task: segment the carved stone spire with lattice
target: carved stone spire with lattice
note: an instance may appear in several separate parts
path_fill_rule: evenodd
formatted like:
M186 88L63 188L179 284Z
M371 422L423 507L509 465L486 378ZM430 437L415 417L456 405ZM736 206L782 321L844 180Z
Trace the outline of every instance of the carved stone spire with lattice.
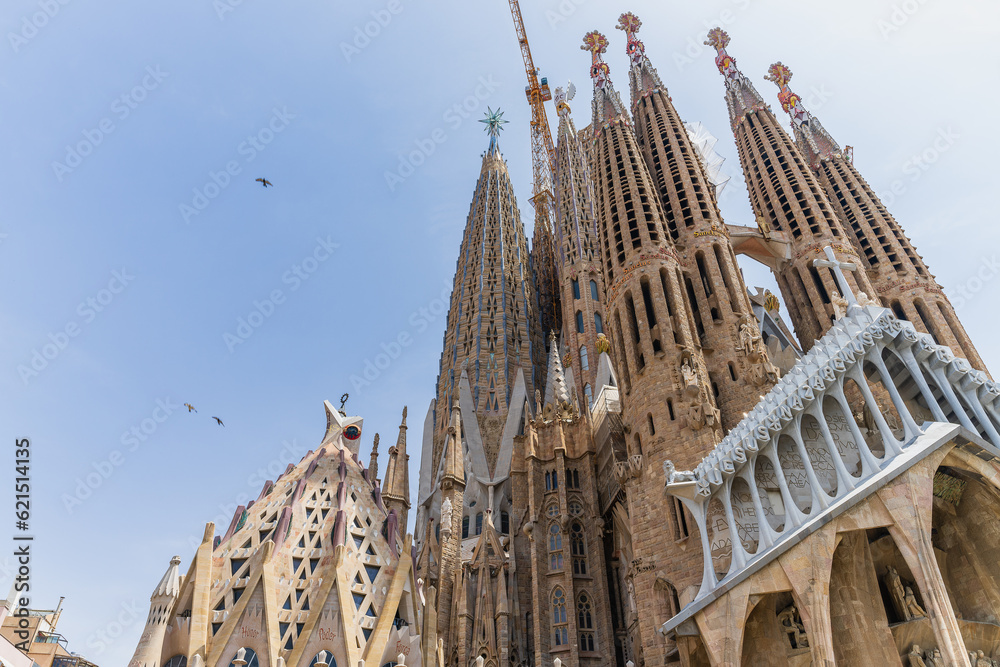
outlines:
M813 266L813 259L823 259L823 248L830 244L841 261L856 261L858 256L823 188L807 165L806 159L726 51L729 35L719 27L709 31L707 43L718 51L716 63L726 82L726 97L741 163L761 236L757 242L761 250L758 257L769 263L787 304L792 322L803 349L808 349L832 324L835 314L833 302L839 291L832 274ZM875 290L865 272L855 272L849 278L853 290L871 295Z
M527 241L506 163L500 152L497 138L503 123L501 111L491 112L485 121L490 135L490 146L484 156L461 244L448 316L437 387L437 406L433 460L438 462L448 422L447 408L459 394L458 382L463 369L467 369L475 413L501 424L507 413L518 369L523 369L529 396L543 374L544 352L538 327L535 290L529 266ZM497 429L485 429L483 443L490 468L494 465L500 434Z
M789 115L796 143L827 195L860 256L877 295L899 318L909 320L921 330L932 334L939 343L950 347L956 355L968 359L975 368L985 368L981 358L959 319L950 301L901 227L854 165L853 151L842 150L816 117L806 109L800 97L789 88L792 71L779 61L769 67L767 79L779 86L778 100Z
M619 18L618 28L626 32L628 39L627 52L631 60L630 79L635 131L642 155L653 179L671 237L680 255L685 286L724 428L731 428L756 404L761 393L767 391L777 378L759 334L752 345L742 333L758 326L726 226L714 196L714 187L682 120L637 35L641 22L633 13L625 13Z
M624 480L630 516L642 516L662 501L662 483L658 472L667 459L681 459L692 464L710 451L721 435L719 417L693 321L677 254L671 242L654 183L624 109L612 85L609 69L602 59L608 41L596 31L585 36L584 49L592 51L594 88L594 127L593 170L600 258L605 280L608 324L619 372L623 426L627 444L629 478ZM677 549L671 526L666 521L640 521L632 526L633 559L658 563L659 573L681 588L696 582L699 556L694 550ZM653 587L658 574L652 570L634 573L641 647L647 661L654 661L666 648L655 624L660 603Z

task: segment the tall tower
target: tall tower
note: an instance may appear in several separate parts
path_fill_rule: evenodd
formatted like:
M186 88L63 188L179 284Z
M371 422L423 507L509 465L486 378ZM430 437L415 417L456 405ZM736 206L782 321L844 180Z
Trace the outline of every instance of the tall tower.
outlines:
M438 380L435 437L432 461L439 462L449 419L448 408L459 395L458 382L463 370L467 368L473 409L484 420L483 447L489 468L494 468L500 444L500 433L508 412L518 370L523 370L528 395L541 386L544 358L536 311L536 298L529 265L527 242L506 163L498 148L498 135L505 121L500 111L491 111L486 121L490 139L474 194L460 250L448 316Z
M627 52L631 60L630 86L636 138L654 183L671 239L680 256L684 284L724 428L734 427L777 379L777 371L769 360L727 230L714 196L714 187L659 75L646 55L643 43L636 34L642 23L633 13L621 14L618 25L628 36Z
M645 163L621 99L610 82L608 65L601 60L609 41L596 30L585 36L583 49L592 53L594 170L599 242L607 295L605 306L610 317L611 342L617 353L622 409L631 478L625 483L632 534L633 557L626 584L630 606L638 609L638 644L643 652L633 660L648 667L665 663L666 641L655 629L674 612L664 607L657 588L668 586L679 591L699 582L700 545L697 540L676 538L677 514L666 521L649 521L650 508L663 506L664 463L670 458L680 467L691 466L713 448L721 435L715 403L687 297L677 252L672 247L653 181Z
M787 86L793 72L779 61L770 66L767 78L779 87L778 99L790 118L797 146L828 196L845 229L861 256L863 265L878 295L899 318L911 321L917 328L934 336L938 343L950 347L957 356L964 357L976 368L984 369L985 365L959 320L949 300L898 223L854 166L852 149L843 150L809 111L804 108L802 99Z
M559 269L564 338L563 343L564 351L571 358L578 395L590 405L600 388L595 386L599 352L597 348L598 336L605 333L604 327L603 280L597 252L593 188L587 155L572 119L567 92L557 87L555 97L559 121L557 134L555 188L556 214L556 252Z
M542 335L546 336L548 332L561 330L562 319L558 273L556 265L553 234L548 215L537 215L533 232L530 256L532 276L537 292L539 320ZM535 201L535 206L548 205L547 200L543 201Z
M734 60L725 50L731 38L720 27L709 31L707 43L717 49L716 63L725 80L727 104L741 163L761 235L768 241L777 241L789 250L771 264L803 350L808 349L830 326L834 317L833 298L840 293L831 270L814 266L814 259L824 260L823 247L833 246L838 261L857 262L859 258L824 191L801 153L750 82L738 69ZM866 273L855 271L847 278L853 290L873 295L874 289Z
M408 454L406 450L407 414L407 408L404 407L397 441L395 445L388 450L389 457L382 492L382 496L386 508L390 511L395 510L401 526L406 529L410 504ZM376 473L372 472L373 480Z

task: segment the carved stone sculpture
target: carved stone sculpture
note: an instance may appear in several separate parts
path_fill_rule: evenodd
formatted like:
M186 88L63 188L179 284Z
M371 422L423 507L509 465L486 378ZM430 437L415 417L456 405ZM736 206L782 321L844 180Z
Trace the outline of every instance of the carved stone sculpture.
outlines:
M915 644L911 646L911 650L907 656L909 660L909 667L928 667L923 658L921 650L919 645Z
M698 377L696 372L692 367L689 359L685 358L680 368L684 385L686 390L691 387L698 388Z
M445 498L441 506L441 534L448 536L451 532L453 513L453 508L450 498Z
M674 463L670 460L666 460L663 465L666 484L670 484L680 482L686 482L695 481L695 475L692 471L676 470Z
M910 620L910 617L906 611L905 592L903 585L896 569L890 565L884 578L885 583L888 590L894 606L899 616L904 620Z
M834 310L834 318L839 320L846 315L848 306L847 300L842 296L838 294L833 294L831 300Z
M794 605L791 605L779 613L777 619L781 628L787 635L793 649L807 648L809 644L807 636L797 610Z
M917 602L911 587L905 587L904 602L904 608L907 616L906 620L910 620L914 618L919 618L926 617L926 613Z

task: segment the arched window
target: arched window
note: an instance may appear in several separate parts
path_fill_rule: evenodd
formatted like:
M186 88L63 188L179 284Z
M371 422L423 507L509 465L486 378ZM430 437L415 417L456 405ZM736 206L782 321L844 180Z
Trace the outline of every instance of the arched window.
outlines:
M483 518L483 514L484 513L480 512L476 514L476 534L478 535L482 533Z
M597 283L593 280L591 280L590 283L591 296L592 300L596 302L600 302Z
M547 491L551 491L552 489L551 478L551 473L546 471L545 476L545 490Z
M501 532L505 534L510 532L509 521L509 514L505 511L501 511Z
M577 606L577 624L580 635L579 647L581 651L591 652L595 651L594 631L591 600L586 592L579 595Z
M578 333L584 333L584 322L583 315L581 311L576 311L576 324Z
M587 562L585 540L582 524L578 521L574 521L571 526L571 551L573 562L573 571L574 575L587 575Z
M562 532L561 528L556 521L550 525L549 535L550 571L559 571L563 569Z
M164 665L163 667L187 667L187 659L185 655L178 654L169 659Z
M465 515L467 516L463 516L462 523L462 539L469 537L469 529L470 521L469 516Z
M590 387L589 383L584 385L584 393L588 403L588 405L591 409L593 406L593 398L591 386Z
M566 607L565 594L561 588L556 588L553 593L552 599L554 642L554 646L563 646L568 644L568 623L566 611Z
M582 345L579 350L581 369L584 370L589 370L589 366L588 353L586 345Z
M572 285L573 295L574 299L580 299L581 297L580 287L579 283L577 279L572 279Z
M603 325L601 316L599 313L595 313L594 317L595 319L595 330L597 334L604 333L603 329Z

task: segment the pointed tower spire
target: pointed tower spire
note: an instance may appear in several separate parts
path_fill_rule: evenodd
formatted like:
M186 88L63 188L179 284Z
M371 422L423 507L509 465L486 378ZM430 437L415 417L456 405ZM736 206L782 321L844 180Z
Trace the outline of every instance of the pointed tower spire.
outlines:
M769 67L767 79L779 87L778 100L789 115L796 143L832 203L836 213L859 255L875 290L898 317L911 321L920 329L932 334L939 343L949 346L958 357L965 357L976 369L985 369L984 363L956 314L953 306L906 234L875 192L855 167L852 153L841 148L815 116L806 109L800 97L789 88L792 71L779 61Z
M730 41L730 35L720 28L713 28L708 34L705 44L716 49L717 53L715 63L725 79L727 104L734 131L737 124L742 122L748 113L766 110L767 106L752 84L737 67L735 59L727 53L726 48Z
M642 155L652 177L672 241L683 253L680 260L684 283L709 376L714 382L713 389L724 428L731 428L756 404L777 378L777 371L769 362L759 335L745 346L735 349L733 341L741 341L741 331L756 331L758 325L727 229L714 195L715 187L694 143L637 35L642 23L634 13L621 14L618 26L628 37L627 52L631 60L630 79L635 131Z
M181 558L175 555L171 560L165 573L151 596L150 609L140 641L129 664L142 667L160 664L165 634L175 615L173 607L181 591L181 576L179 570Z
M789 88L788 83L792 77L792 71L779 61L770 66L766 79L776 84L779 89L778 98L783 110L790 115L793 131L799 148L808 159L810 167L815 171L820 161L829 159L842 152L839 145L826 131L820 123L805 107L800 96L795 93Z
M629 118L620 97L613 87L610 78L610 68L603 60L603 55L607 50L609 42L603 34L595 30L585 35L581 49L590 52L592 57L591 77L594 83L593 116L593 128L595 135L607 124L620 122L629 123Z
M600 58L608 42L599 32L586 35L584 45L593 55L592 73L595 83L593 164L601 167L593 172L598 234L606 291L604 307L612 318L608 325L620 375L621 419L632 473L627 483L628 514L636 517L662 501L662 483L652 471L662 469L663 461L681 459L692 466L707 454L721 438L716 404L681 267L681 258L670 240L667 220L657 194L657 185L642 155L642 147L609 80L607 68ZM684 564L694 555L675 542L670 523L644 521L633 525L634 559L657 559L659 572L637 572L634 576L641 650L647 661L662 653L663 643L657 632L655 580L658 573L682 588L697 583L697 574Z
M558 342L554 330L549 337L550 348L547 372L547 382L544 399L543 406L550 406L556 408L569 401L569 394L566 384Z
M382 495L387 510L395 510L404 531L407 525L408 513L410 506L408 467L409 456L406 450L407 416L407 408L404 406L396 444L389 449L389 456Z
M538 327L536 295L529 264L527 241L506 163L498 148L497 137L505 122L500 111L491 109L483 121L490 136L490 148L484 155L462 241L447 320L437 388L433 461L440 461L449 421L448 408L459 393L458 383L463 369L467 370L474 412L478 415L506 417L518 368L523 368L529 393L533 392L544 369L544 347ZM489 432L483 445L489 469L495 466L501 432Z
M462 440L461 411L458 400L456 397L452 404L450 421L447 431L445 457L444 478L453 480L454 482L465 484L465 470Z
M379 434L376 433L373 440L373 444L370 457L370 462L368 467L369 473L369 478L373 484L378 478L378 454Z
M719 27L710 31L706 43L718 49L716 62L726 81L726 96L741 163L761 236L743 241L760 249L755 256L769 265L776 277L802 348L807 351L829 328L834 318L833 298L838 296L839 289L832 273L813 264L816 259L824 260L823 247L832 246L840 262L859 262L860 258L851 243L844 243L849 237L826 193L807 164L806 158L788 135L725 50L729 42L729 35ZM855 271L848 278L854 292L874 296L875 291L866 271Z
M597 236L595 224L594 192L587 153L573 122L569 103L576 94L576 87L570 82L566 88L556 88L554 96L559 119L557 137L555 187L557 261L559 268L564 346L572 361L573 375L576 385L573 394L586 397L589 406L599 390L594 384L597 364L596 337L604 332L606 313L603 307L604 284L597 248Z

